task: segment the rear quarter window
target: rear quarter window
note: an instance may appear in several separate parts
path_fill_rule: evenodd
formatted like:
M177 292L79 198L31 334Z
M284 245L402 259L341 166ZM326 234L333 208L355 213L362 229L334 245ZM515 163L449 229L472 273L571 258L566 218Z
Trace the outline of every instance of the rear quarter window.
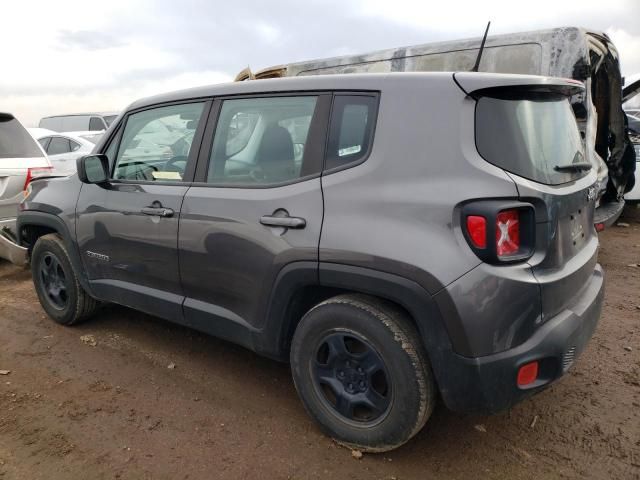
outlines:
M333 104L325 166L325 170L330 170L355 164L364 160L368 154L372 144L376 120L378 100L377 95L336 95Z

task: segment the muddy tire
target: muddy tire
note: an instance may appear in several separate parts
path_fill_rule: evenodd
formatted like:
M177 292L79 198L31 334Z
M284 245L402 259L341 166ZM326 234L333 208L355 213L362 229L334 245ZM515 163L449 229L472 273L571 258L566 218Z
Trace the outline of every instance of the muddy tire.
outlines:
M99 302L87 294L82 287L73 268L66 248L60 237L56 234L48 234L39 238L34 246L31 256L31 270L34 286L40 302L46 313L56 322L63 325L73 325L90 317L99 306Z
M371 452L387 451L396 448L409 440L424 426L434 407L436 390L429 362L422 346L418 332L405 313L393 305L379 299L363 295L341 295L325 301L314 307L303 317L294 334L291 351L291 367L296 388L306 409L326 433L345 446Z

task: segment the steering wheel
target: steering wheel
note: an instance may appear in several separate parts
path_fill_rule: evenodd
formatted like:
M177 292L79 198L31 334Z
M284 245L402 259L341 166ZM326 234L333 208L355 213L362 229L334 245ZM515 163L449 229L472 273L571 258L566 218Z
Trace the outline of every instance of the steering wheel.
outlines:
M154 171L158 171L158 168L153 165L147 163L142 161L132 161L125 163L121 164L116 167L118 171L122 169L127 168L132 166L136 166L135 173L132 179L135 180L154 180L153 176L152 174L150 179L145 170L148 169ZM127 176L119 178L129 179L132 180Z
M188 162L188 157L184 155L178 155L173 157L166 162L164 166L165 171L177 172L183 174L184 174L186 168L187 160ZM175 165L179 162L184 162L184 166Z

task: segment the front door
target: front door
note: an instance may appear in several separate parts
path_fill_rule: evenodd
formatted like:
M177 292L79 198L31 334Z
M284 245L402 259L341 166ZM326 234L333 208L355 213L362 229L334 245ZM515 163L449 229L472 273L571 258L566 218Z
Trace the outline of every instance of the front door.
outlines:
M185 295L184 310L186 321L193 327L251 347L251 334L263 328L270 294L278 273L288 264L304 261L317 265L323 206L320 178L330 95L313 93L218 100L212 110L212 118L218 118L217 126L211 124L205 133L195 184L189 190L184 199L179 232L180 271Z
M197 128L208 105L205 101L166 106L160 106L130 114L123 121L106 151L112 165L111 181L105 185L83 185L78 203L77 237L82 259L93 290L100 298L121 304L175 321L181 321L183 296L179 276L177 245L180 210L197 155L196 147L191 148Z

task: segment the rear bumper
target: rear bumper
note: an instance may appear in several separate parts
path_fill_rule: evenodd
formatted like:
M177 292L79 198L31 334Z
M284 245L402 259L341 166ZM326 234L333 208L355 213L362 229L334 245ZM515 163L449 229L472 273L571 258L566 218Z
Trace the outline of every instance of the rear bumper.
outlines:
M604 275L601 267L597 265L588 283L570 309L566 309L547 321L525 342L514 348L496 354L474 358L464 357L454 353L451 359L452 363L447 374L438 379L439 385L444 402L452 410L462 412L495 413L510 407L524 398L544 388L562 376L571 366L573 362L583 350L594 332L601 312L604 294ZM527 388L519 388L516 382L517 372L520 366L535 360L539 361L540 373L537 380Z
M18 245L7 238L7 237L0 233L0 258L5 259L14 264L22 266L27 262L27 249ZM16 218L11 219L4 219L0 220L0 231L6 228L13 233L16 234Z

